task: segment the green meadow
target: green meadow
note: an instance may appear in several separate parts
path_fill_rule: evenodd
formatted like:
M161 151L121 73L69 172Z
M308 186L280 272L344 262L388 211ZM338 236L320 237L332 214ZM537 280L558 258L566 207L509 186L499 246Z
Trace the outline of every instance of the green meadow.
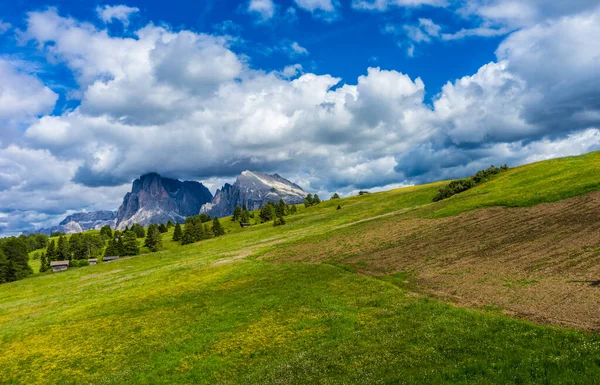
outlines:
M351 266L300 262L273 262L260 258L265 252L283 246L301 246L315 237L324 237L384 216L434 218L492 206L526 206L555 201L600 189L600 152L580 156L551 160L511 169L472 189L438 203L431 202L443 182L330 201L308 208L300 207L297 214L286 217L286 225L273 228L272 223L258 224L243 229L228 218L220 219L228 234L182 247L171 240L173 229L163 235L163 251L56 273L40 273L18 282L0 285L0 384L439 384L596 384L600 382L600 336L576 330L544 326L498 314L456 307L412 292L400 277L374 277L357 274ZM40 261L32 259L31 265L37 271Z

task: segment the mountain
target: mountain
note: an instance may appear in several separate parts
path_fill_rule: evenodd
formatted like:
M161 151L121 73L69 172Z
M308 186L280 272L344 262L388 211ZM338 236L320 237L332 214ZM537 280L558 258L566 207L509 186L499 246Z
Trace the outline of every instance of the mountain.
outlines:
M68 216L56 226L49 228L44 228L35 232L49 235L53 232L63 232L67 234L77 233L93 229L100 229L103 225L108 225L114 228L116 224L116 211L97 211L93 212L82 212L73 214Z
M182 222L188 216L197 215L204 204L211 201L212 195L208 189L201 183L193 181L180 181L175 179L165 178L156 173L148 173L133 182L131 192L126 194L117 213L116 228L121 229L136 223L146 226L152 223L165 223L170 220Z
M289 204L296 204L304 202L306 194L302 188L277 174L270 175L260 172L244 171L236 180L233 185L225 184L221 189L216 192L214 197L211 202L204 205L200 211L211 215L219 217L231 215L236 205L241 206L245 204L249 210L254 210L259 209L269 201L276 202L282 199Z

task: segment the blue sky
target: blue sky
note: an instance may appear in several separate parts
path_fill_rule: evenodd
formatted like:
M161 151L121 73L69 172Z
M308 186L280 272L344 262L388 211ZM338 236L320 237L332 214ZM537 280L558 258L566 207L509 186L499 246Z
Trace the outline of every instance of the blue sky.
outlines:
M89 1L0 1L0 191L0 234L10 234L55 223L67 214L83 210L116 209L134 177L153 171L175 178L201 180L213 191L245 169L281 173L311 192L351 194L359 189L382 189L468 175L491 164L517 164L600 149L600 13L598 0L547 1L543 0L326 0L168 1L93 2Z

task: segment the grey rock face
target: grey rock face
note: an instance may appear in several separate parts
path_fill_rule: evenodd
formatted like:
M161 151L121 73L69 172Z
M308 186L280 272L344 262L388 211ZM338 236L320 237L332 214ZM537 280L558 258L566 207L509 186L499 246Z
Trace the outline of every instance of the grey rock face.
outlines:
M142 176L133 182L132 191L126 194L117 214L116 223L117 230L136 223L146 226L153 223L165 223L170 220L182 222L188 216L197 215L203 204L211 201L213 195L202 183L190 181L180 181L175 179L165 178L155 173L150 173Z
M63 232L67 234L77 233L93 229L99 230L102 226L107 225L111 226L111 228L115 228L116 222L116 211L96 211L94 212L86 212L76 213L68 216L56 226L49 228L44 228L37 231L37 232L49 235L53 232Z
M221 189L217 191L212 201L202 206L200 211L208 214L212 216L227 216L232 214L235 206L239 205L241 207L245 204L249 210L254 210L262 208L268 201L277 202L282 199L288 204L296 204L303 203L306 194L302 188L277 174L271 175L259 172L245 171L236 179L234 185L226 184Z

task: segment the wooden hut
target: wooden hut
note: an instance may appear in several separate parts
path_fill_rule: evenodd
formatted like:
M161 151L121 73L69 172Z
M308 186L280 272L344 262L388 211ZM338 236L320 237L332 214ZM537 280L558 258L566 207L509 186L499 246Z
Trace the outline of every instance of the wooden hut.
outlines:
M241 221L240 226L243 228L248 227L252 224L248 223L242 223Z
M96 265L98 260L96 259L89 259L88 261L90 265Z
M104 257L103 258L103 262L108 262L116 260L120 258L119 256L106 256Z
M55 272L63 271L67 270L70 262L71 261L65 260L61 261L51 261L50 265L54 273Z

